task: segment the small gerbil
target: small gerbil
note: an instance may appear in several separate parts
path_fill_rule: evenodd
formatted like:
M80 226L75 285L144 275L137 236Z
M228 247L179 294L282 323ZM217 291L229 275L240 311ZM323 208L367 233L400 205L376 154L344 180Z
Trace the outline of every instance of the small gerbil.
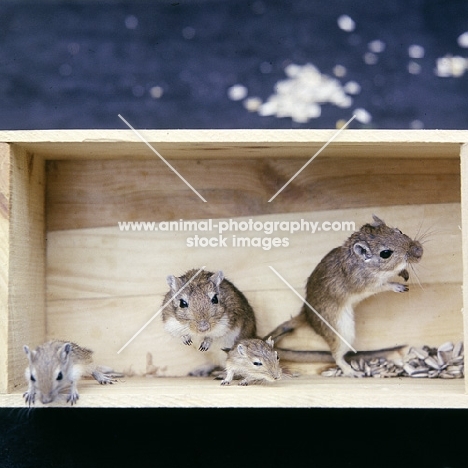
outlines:
M271 382L281 379L282 374L282 370L280 366L278 354L274 349L274 343L270 336L267 340L257 339L245 339L241 340L231 349L226 349L227 354L226 367L226 376L220 385L229 385L235 376L244 377L238 384L245 386L251 383L265 381Z
M53 402L61 392L69 388L67 400L72 405L77 402L79 395L77 388L77 382L83 374L89 374L101 384L111 384L116 381L114 377L122 376L114 373L109 369L93 365L92 356L93 352L74 343L60 340L54 340L44 343L32 351L26 344L23 348L29 360L29 364L25 372L25 376L29 384L28 390L23 395L27 404L34 404L37 396L44 405Z
M398 229L387 226L384 221L373 215L374 222L364 225L350 236L342 246L333 249L320 261L307 280L306 291L306 300L349 344L353 343L355 337L354 306L364 299L379 292L390 291L401 293L408 291L409 286L389 280L397 275L407 281L409 277L407 269L410 264L419 262L423 254L423 248L419 241L413 240ZM276 341L283 335L306 323L323 337L329 346L334 360L347 376L360 377L359 373L353 370L344 357L348 349L346 343L305 303L299 314L279 326L266 336L271 336ZM287 350L288 356L280 354L280 358L294 359L294 351Z
M162 319L166 330L172 335L178 338L186 345L194 344L199 351L208 352L209 363L193 371L189 375L206 376L219 366L224 367L226 356L222 349L231 348L241 339L256 337L256 324L254 312L247 299L230 281L225 278L222 271L214 272L191 269L180 277L168 276L167 280L170 290L165 296L163 304L167 303L162 312Z

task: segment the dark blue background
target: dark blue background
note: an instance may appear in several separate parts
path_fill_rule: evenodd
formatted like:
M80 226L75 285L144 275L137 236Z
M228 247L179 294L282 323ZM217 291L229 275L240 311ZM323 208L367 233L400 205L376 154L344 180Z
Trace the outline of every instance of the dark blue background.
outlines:
M447 54L468 56L468 51L457 44L457 37L468 29L468 2L444 0L394 0L379 2L360 0L294 0L290 1L260 0L162 0L151 2L4 2L0 4L0 129L101 128L124 128L119 112L136 128L334 128L338 119L349 120L355 107L365 108L373 117L370 128L410 128L413 121L420 121L425 128L468 129L468 73L458 78L443 78L435 75L436 59ZM229 100L226 89L235 84L246 85L250 95L265 99L274 92L274 84L285 77L284 68L289 62L303 65L309 62L318 67L321 72L331 76L336 64L346 66L347 75L339 81L355 80L363 87L350 110L324 105L321 117L301 125L288 118L263 117L245 110L241 102ZM413 44L424 46L425 57L414 60L421 66L421 74L408 73L408 47ZM363 58L369 42L378 39L387 45L374 65L365 64ZM351 33L340 30L336 18L346 13L356 21L356 29ZM151 98L152 86L162 86L163 94L160 99ZM134 30L125 25L134 18L138 21ZM267 63L271 71L262 74L261 65ZM184 38L185 27L194 34L192 38ZM355 120L350 127L359 128L365 126Z

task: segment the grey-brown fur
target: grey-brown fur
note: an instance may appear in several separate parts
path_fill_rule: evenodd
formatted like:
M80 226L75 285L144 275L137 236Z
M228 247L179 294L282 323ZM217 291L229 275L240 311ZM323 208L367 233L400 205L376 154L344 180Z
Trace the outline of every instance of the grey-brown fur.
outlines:
M306 300L351 346L354 340L354 306L365 298L377 293L386 291L407 292L409 286L389 280L397 275L406 280L410 277L407 270L409 264L419 262L423 254L423 247L417 240L413 240L397 229L389 227L375 215L374 222L366 224L348 238L342 246L333 249L323 258L308 278L306 288ZM347 376L359 376L346 361L344 357L349 348L311 308L304 304L299 315L280 325L269 334L276 342L283 335L302 325L308 324L325 339L330 348L333 358ZM295 359L293 354L280 354L281 358ZM315 360L316 356L310 354L311 359Z
M263 381L275 381L280 379L282 375L282 370L280 366L278 354L274 349L274 342L270 338L266 340L258 339L248 339L240 340L232 349L227 350L226 371L226 376L220 385L229 385L235 376L244 377L238 385L247 385L251 383Z
M191 375L209 375L217 366L224 366L225 357L221 350L233 347L240 339L256 337L256 325L254 312L247 299L230 281L225 278L222 271L213 272L207 271L202 271L197 274L198 270L192 268L180 277L168 276L167 280L170 290L165 296L163 304L168 303L162 312L162 318L166 330L171 334L181 340L183 344L196 346L199 351L208 352L210 361L207 365L195 371Z
M71 342L59 340L54 340L44 343L32 351L26 344L23 348L28 358L29 363L24 374L29 384L28 389L23 395L27 404L34 404L37 396L44 405L55 401L58 395L68 389L67 401L72 405L77 402L79 395L77 388L77 382L83 374L88 374L95 378L100 384L114 383L114 375L107 369L93 365L92 351Z

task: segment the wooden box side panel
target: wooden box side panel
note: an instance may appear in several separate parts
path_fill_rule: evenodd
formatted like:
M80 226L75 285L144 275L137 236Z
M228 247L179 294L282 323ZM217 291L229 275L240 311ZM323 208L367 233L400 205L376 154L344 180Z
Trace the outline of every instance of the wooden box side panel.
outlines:
M11 392L15 387L24 385L24 371L27 361L22 349L23 345L35 346L45 339L45 232L44 207L45 165L43 159L29 154L22 149L12 145L8 150L9 156L3 154L2 181L8 166L9 189L7 193L8 207L7 214L2 216L2 223L8 225L8 243L6 254L8 268L4 280L2 295L2 317L6 322L7 331L5 345L1 352L7 354L7 364L0 391ZM4 224L2 231L7 228Z
M463 272L463 306L464 328L464 339L465 347L468 342L468 272L468 144L464 144L461 149L461 194L462 242ZM465 391L468 392L468 377L465 372Z
M1 276L0 289L0 393L7 393L8 368L8 334L9 326L8 303L9 263L9 221L10 181L10 146L3 142L0 146L0 241L1 245L0 252L0 272Z

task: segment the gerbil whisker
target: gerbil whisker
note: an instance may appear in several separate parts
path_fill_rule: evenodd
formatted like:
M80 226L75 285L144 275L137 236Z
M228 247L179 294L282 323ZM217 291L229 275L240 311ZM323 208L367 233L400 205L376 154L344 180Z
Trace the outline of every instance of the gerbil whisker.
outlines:
M432 225L419 236L414 239L416 240L422 244L424 244L429 241L432 241L434 235L450 232L449 231L448 229L434 229Z
M419 277L417 273L414 265L413 264L409 264L410 268L416 279L416 281L420 288L424 291L424 287L423 287Z
M419 237L419 235L421 231L424 220L424 218L420 221L415 237L414 235L414 239L418 239Z

